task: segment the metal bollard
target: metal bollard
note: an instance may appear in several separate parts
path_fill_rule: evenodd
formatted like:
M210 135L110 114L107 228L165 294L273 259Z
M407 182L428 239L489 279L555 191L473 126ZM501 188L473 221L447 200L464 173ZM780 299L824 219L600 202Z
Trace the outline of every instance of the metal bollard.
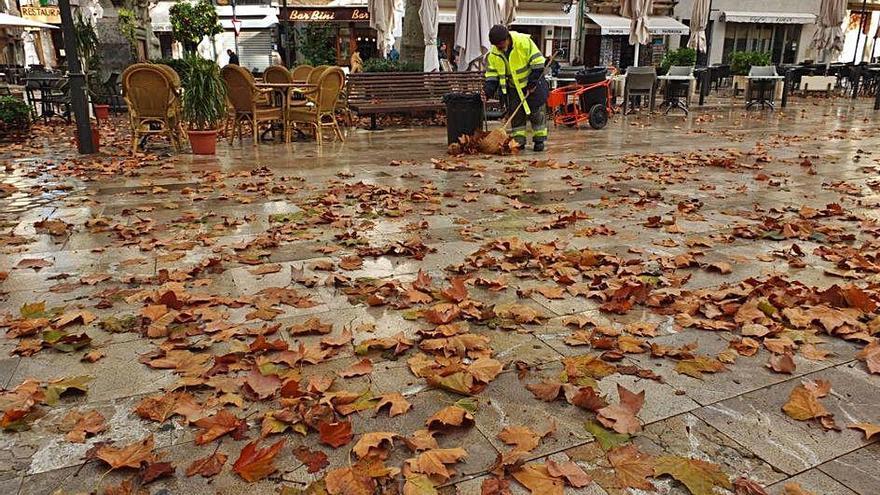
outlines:
M785 108L787 105L788 94L789 88L789 74L787 71L784 76L783 83L783 90L781 102L781 108Z

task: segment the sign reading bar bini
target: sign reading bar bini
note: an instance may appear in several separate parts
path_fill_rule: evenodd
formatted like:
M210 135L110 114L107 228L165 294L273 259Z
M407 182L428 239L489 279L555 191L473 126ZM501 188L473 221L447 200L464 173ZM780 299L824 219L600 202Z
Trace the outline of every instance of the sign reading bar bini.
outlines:
M282 17L292 22L368 22L370 19L370 12L365 8L324 8L294 7L288 9L288 14Z
M31 6L23 5L20 9L23 18L35 21L51 24L61 24L60 11L58 6Z

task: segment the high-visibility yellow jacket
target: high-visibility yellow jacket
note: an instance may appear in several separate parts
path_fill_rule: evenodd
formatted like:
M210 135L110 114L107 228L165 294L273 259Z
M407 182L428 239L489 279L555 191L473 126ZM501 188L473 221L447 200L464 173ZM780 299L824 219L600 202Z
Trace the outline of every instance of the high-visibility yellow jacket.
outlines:
M497 80L502 93L506 95L508 86L514 87L520 99L525 101L524 90L528 83L530 73L534 70L544 70L545 59L530 35L511 31L512 47L507 55L493 46L490 51L487 60L487 69L485 75L487 81ZM526 101L523 105L526 114L531 114L529 105Z

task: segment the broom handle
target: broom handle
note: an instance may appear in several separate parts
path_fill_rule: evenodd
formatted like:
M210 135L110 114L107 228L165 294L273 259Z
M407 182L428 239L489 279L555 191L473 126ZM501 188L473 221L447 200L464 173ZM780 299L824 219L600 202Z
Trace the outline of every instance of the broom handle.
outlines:
M503 128L507 128L511 123L515 116L519 111L522 107L530 93L526 93L523 98L507 120ZM555 59L557 54L561 52L558 51L553 53L550 59L544 67L542 73L541 77L545 77L548 69L551 66Z

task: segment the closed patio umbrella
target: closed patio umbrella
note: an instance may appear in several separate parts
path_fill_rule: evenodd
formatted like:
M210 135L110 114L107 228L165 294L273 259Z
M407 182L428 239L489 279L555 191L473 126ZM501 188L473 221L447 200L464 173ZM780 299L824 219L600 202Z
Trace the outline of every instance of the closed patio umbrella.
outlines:
M690 36L688 40L687 46L699 52L706 52L707 48L706 29L708 25L710 6L711 0L694 0L690 22Z
M497 0L458 0L456 15L455 34L454 40L455 48L459 50L458 67L460 71L466 71L472 63L481 59L490 50L491 46L487 34L495 22L501 22L496 18L498 9L492 5Z
M499 15L500 23L506 26L512 25L516 19L516 10L518 6L519 0L496 0L499 10Z
M420 19L422 24L425 47L424 54L424 63L423 70L426 72L432 72L440 69L439 55L436 47L438 30L438 11L439 9L438 0L423 0L419 12Z
M386 57L393 44L393 37L392 33L395 26L395 0L368 0L368 9L370 13L370 27L377 31L377 47L382 57Z
M648 43L650 38L650 34L647 24L647 19L653 9L653 0L621 0L621 6L620 11L622 16L631 19L629 37L629 41L630 45L635 45L634 65L638 67L639 50L639 46Z
M6 13L0 13L0 27L28 27L33 28L56 29L58 27L52 25L39 22Z
M816 23L816 31L812 42L812 46L821 52L823 59L833 52L839 52L843 50L844 40L844 33L842 27L846 14L847 6L847 0L822 0L820 5Z

